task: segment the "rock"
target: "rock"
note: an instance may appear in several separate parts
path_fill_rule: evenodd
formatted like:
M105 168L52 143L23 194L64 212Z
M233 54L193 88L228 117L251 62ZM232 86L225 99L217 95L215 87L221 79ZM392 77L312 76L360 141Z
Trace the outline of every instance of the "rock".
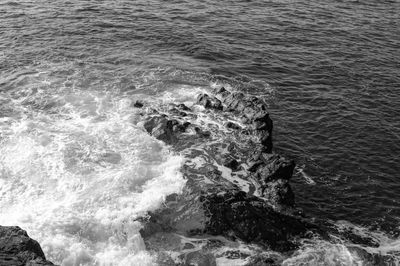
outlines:
M146 131L153 136L158 139L170 145L175 144L179 141L184 142L190 141L188 136L184 137L181 133L187 132L191 132L196 135L196 138L201 138L208 137L212 134L208 131L203 131L201 128L191 124L190 122L181 122L175 119L171 119L166 115L156 115L146 119L143 125Z
M252 129L254 133L258 138L260 144L264 146L266 152L272 152L272 135L273 123L269 116L267 109L267 105L260 99L256 97L246 97L243 93L237 92L232 93L228 91L224 87L214 90L214 92L220 99L225 106L224 110L228 112L232 112L239 116L244 124L250 124Z
M238 130L242 128L237 124L232 122L227 122L226 124L225 122L225 127L235 130Z
M313 223L298 215L294 207L294 194L289 183L295 167L294 162L272 152L272 131L273 125L264 102L256 97L248 97L241 93L231 93L222 87L214 92L216 96L200 94L196 102L206 108L208 113L218 111L215 116L236 116L244 122L243 127L231 122L224 123L226 127L238 131L229 136L228 143L224 143L213 136L227 135L225 131L219 132L221 128L202 123L192 117L191 109L183 105L170 104L167 114L153 113L145 120L144 127L150 134L170 145L177 151L182 152L189 161L180 169L186 180L186 184L181 195L175 195L173 199L167 197L162 208L150 214L150 218L141 231L147 247L153 250L158 236L164 232L192 237L199 236L222 236L231 240L239 240L249 243L254 243L278 251L289 251L295 248L297 238L307 236L310 231L320 234L320 228ZM186 255L184 264L211 265L216 261L202 253L187 253L181 246L179 251ZM261 258L256 265L266 265L276 263L266 258ZM229 168L233 171L222 174L219 164ZM243 184L237 181L242 178L248 189L243 192ZM167 252L171 247L166 245L161 248ZM225 175L232 174L233 180ZM211 141L203 141L207 137Z
M294 198L294 194L288 181L283 179L279 179L267 183L262 189L262 194L264 198L268 200L271 204L278 207L283 205L290 206L294 206L295 203Z
M187 116L187 113L180 110L176 108L171 108L173 109L169 109L169 112L174 115L178 116L183 117Z
M184 111L191 111L191 109L184 104L182 103L180 104L179 105L178 103L177 108Z
M292 176L295 166L294 160L289 160L277 154L259 153L258 152L249 160L248 164L252 166L250 171L256 171L257 175L262 182L267 182L272 180L283 179L289 180Z
M142 108L144 105L142 102L137 100L137 101L134 102L133 106L137 108Z
M54 265L54 264L46 260L45 256L38 242L30 238L26 232L17 226L0 226L0 265L43 265Z
M201 251L195 251L185 254L183 257L184 264L182 265L189 266L216 266L216 260L214 256L210 253L206 253Z
M203 106L208 109L211 109L222 110L223 108L221 101L217 98L216 97L210 96L207 94L200 94L197 99L197 103Z
M254 180L259 184L258 192L273 205L277 207L282 207L282 205L293 207L294 205L294 194L291 188L288 180L292 177L295 166L294 161L285 158L277 154L264 153L257 150L247 161L249 171L254 173Z
M237 171L240 165L238 161L236 159L229 157L224 159L223 164L224 166L229 168L234 171Z
M296 245L290 239L295 236L304 236L308 230L316 229L316 226L297 217L276 212L267 202L260 198L246 194L245 192L237 190L231 190L227 191L220 191L216 193L208 191L201 196L200 199L208 219L205 226L205 232L214 235L223 235L227 237L236 237L246 242L257 243L279 251L285 251L293 249Z
M249 261L245 266L276 266L281 265L280 258L275 256L272 254L260 254L262 255L257 255L250 258Z

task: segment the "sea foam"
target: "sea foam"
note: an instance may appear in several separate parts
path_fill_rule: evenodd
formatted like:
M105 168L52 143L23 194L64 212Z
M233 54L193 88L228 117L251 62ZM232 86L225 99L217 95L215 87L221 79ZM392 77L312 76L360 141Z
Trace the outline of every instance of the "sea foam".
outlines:
M22 104L25 99L14 100L14 108L22 110L24 114L6 125L2 125L4 135L0 143L0 208L1 214L0 225L17 225L28 231L30 236L39 241L48 259L62 265L151 265L155 263L153 257L147 252L139 231L143 225L137 219L160 206L168 194L181 192L185 182L179 170L183 160L182 156L172 154L164 144L148 135L136 122L140 120L140 114L131 105L131 99L112 97L104 93L92 91L74 92L51 97L54 102L48 110L35 110ZM29 100L42 102L42 99L33 98Z

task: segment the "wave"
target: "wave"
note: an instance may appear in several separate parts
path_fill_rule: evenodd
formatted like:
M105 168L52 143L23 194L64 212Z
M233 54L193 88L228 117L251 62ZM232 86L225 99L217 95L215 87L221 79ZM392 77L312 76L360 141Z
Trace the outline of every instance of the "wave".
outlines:
M7 128L1 140L0 151L1 210L0 225L18 225L29 231L32 236L40 242L49 260L64 265L81 265L92 264L107 265L116 261L121 265L154 265L153 257L147 252L139 232L141 224L137 219L160 206L167 195L180 192L186 182L179 171L183 157L170 153L165 145L149 136L136 123L139 115L130 105L130 99L115 98L103 93L92 91L66 91L61 95L53 95L50 100L39 94L30 95L13 100L12 108L23 113L21 116L10 119L2 119L1 128ZM44 112L41 103L51 103ZM35 103L42 108L31 110Z

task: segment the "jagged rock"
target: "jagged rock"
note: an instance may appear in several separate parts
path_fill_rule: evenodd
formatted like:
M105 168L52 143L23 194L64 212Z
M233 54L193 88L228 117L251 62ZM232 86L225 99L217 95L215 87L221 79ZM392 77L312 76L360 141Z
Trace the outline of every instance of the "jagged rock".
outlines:
M193 125L189 122L181 122L175 119L171 119L166 115L156 115L146 119L143 125L146 131L153 136L158 139L168 144L174 144L181 140L184 141L190 139L182 137L182 133L186 132L190 132L198 138L209 137L211 133L207 131L202 130L200 127Z
M223 163L223 165L229 168L234 171L238 170L238 169L240 165L238 161L236 159L232 158L227 158Z
M191 111L191 109L184 104L182 103L180 104L179 105L178 103L177 108L184 111Z
M141 108L145 105L140 101L135 101L133 104L134 107L139 108Z
M168 144L172 144L177 149L190 144L205 146L203 150L186 153L189 158L197 158L208 152L212 160L201 160L199 169L189 163L182 166L182 173L187 180L184 192L173 200L167 199L163 208L153 213L141 232L146 244L151 248L154 241L161 232L177 233L188 236L207 235L223 236L232 240L239 239L245 242L259 244L278 251L288 251L296 247L295 238L305 236L310 230L319 231L317 226L294 214L294 195L289 183L295 166L294 162L272 152L272 121L268 115L266 103L255 97L247 97L241 93L232 93L222 88L214 92L217 97L204 94L198 96L197 103L210 110L223 111L222 115L237 115L245 124L244 129L231 121L224 125L234 130L241 130L233 136L242 137L245 131L250 136L248 149L244 149L233 141L229 144L213 141L209 144L198 138L210 136L210 132L206 131L202 126L181 121L188 118L187 114L191 114L191 109L183 105L170 104L169 111L170 116L157 113L146 119L144 127L150 134ZM222 175L221 170L214 162L229 168L234 172L240 169L244 171L234 173L241 178L249 181L249 193L242 191L238 184ZM248 167L241 167L240 163L247 162ZM209 259L201 257L200 263ZM203 263L213 263L211 260Z
M196 265L197 266L216 266L216 260L214 256L210 253L206 253L201 251L193 251L195 252L190 252L183 255L182 258L184 262L183 265L188 266Z
M277 154L260 153L258 152L248 160L249 170L256 173L260 180L264 182L268 182L272 180L283 179L289 180L292 176L295 166L294 160L289 160Z
M283 179L279 179L267 183L262 189L262 193L263 197L269 201L269 203L273 204L275 206L280 206L284 205L289 206L294 206L295 203L294 198L294 194L288 181Z
M17 226L0 226L0 265L4 266L11 265L15 266L20 265L54 265L54 264L46 260L45 256L38 242L30 238L26 232Z
M265 255L266 254L262 254L250 258L249 262L245 265L248 266L276 266L281 265L280 260L279 258L275 257L271 254Z
M206 108L211 109L222 110L223 108L221 101L217 98L213 96L209 96L208 94L200 94L197 99L197 103L205 107Z
M238 115L242 120L246 124L250 124L252 129L254 133L258 138L259 143L264 146L266 152L272 152L272 133L273 125L272 121L269 116L267 109L267 105L260 99L256 97L246 97L243 93L237 92L232 93L228 91L223 87L218 89L214 90L214 92L221 100L224 105L224 111L232 112Z
M206 216L208 219L206 223L205 232L214 235L224 235L228 237L236 237L244 241L264 245L276 250L284 251L293 249L296 245L291 241L291 237L305 235L308 230L317 229L315 225L304 221L300 218L276 212L267 202L260 198L246 194L245 192L236 190L220 191L216 192L208 191L203 194L200 199L204 207Z
M226 124L225 122L225 127L235 130L238 130L242 128L237 124L232 122L227 122Z
M144 124L145 130L156 138L165 142L168 144L174 144L177 140L177 133L185 131L190 124L186 123L181 124L178 120L171 120L166 117L168 116L160 115L156 115L146 120Z
M256 151L247 161L249 167L248 170L254 173L255 180L259 185L258 190L260 194L272 204L278 207L281 205L294 206L294 194L291 188L288 180L291 178L295 167L294 161L285 158L277 154L271 154Z

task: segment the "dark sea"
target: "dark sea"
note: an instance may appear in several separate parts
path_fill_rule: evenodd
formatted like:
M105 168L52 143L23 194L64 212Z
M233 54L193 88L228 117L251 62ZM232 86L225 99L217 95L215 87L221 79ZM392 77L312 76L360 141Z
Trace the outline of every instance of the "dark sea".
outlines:
M161 102L194 102L197 93L219 85L266 99L274 126L274 150L297 161L292 184L297 204L306 214L371 237L380 243L379 247L364 248L370 254L389 256L390 260L371 261L353 252L346 243L308 242L284 259L283 265L400 265L400 2L383 0L339 1L317 0L224 0L218 1L198 0L102 0L14 1L0 0L0 225L19 225L40 243L48 259L60 265L154 265L153 254L147 251L139 232L141 224L131 218L140 216L161 206L166 196L180 191L186 182L179 169L184 159L181 155L172 153L167 146L148 135L137 125L138 113L130 106L134 99L145 99L155 105ZM217 260L217 265L244 265L242 261L233 261Z

